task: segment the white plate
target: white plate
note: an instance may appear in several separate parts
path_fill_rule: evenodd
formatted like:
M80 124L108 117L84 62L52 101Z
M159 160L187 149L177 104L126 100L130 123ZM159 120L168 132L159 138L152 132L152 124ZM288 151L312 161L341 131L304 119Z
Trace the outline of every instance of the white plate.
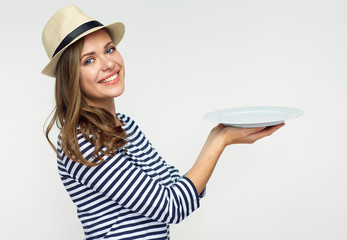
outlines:
M225 109L216 111L205 114L203 117L205 120L216 123L223 123L224 125L244 128L248 128L270 126L281 124L287 120L295 118L300 116L304 113L302 110L294 108L274 106L256 106L254 107L248 107Z

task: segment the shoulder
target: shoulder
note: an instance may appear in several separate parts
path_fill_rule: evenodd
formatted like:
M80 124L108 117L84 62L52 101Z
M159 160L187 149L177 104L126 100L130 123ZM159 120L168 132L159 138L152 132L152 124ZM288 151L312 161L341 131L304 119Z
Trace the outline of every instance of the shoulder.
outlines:
M116 113L116 117L124 124L129 123L127 122L133 121L130 117L122 113Z
M133 119L127 115L126 115L122 113L117 113L116 115L119 120L123 123L123 129L124 127L125 131L127 131L131 129L138 128L138 126L134 119Z
M139 126L135 121L134 119L126 115L121 113L117 113L116 115L119 120L123 123L123 129L125 130L127 137L128 140L133 141L137 141L141 142L145 140L146 138L144 134Z

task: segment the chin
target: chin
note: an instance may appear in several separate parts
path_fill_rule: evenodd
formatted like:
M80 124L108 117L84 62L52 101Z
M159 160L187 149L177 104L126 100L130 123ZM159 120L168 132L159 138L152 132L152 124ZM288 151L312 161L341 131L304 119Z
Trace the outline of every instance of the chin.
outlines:
M118 89L118 91L113 94L114 99L115 98L118 97L122 95L125 89L124 86L122 89Z

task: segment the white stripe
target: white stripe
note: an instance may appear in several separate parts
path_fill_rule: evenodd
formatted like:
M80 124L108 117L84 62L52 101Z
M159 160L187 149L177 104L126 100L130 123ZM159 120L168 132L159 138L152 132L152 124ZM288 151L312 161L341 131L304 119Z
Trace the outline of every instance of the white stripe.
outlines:
M90 167L80 165L65 157L62 164L58 163L59 173L62 177L62 182L67 184L66 188L70 195L79 194L72 197L77 206L84 205L80 207L78 214L81 221L85 221L84 226L88 232L97 231L92 234L85 234L88 239L101 235L109 236L116 233L120 233L122 238L132 238L144 234L148 235L147 239L167 237L168 225L157 221L167 220L177 223L197 208L199 200L196 196L194 188L188 180L181 179L177 169L169 165L160 157L141 131L131 119L123 115L116 115L126 124L122 127L128 131L130 145L127 150L130 156L123 156L123 153L118 153L100 166ZM79 141L81 151L90 148L82 155L86 156L93 154L94 149L88 141L82 144L86 140L82 137ZM153 219L147 223L140 223L149 220L151 214ZM157 231L164 231L166 234L156 234ZM120 173L125 174L115 182ZM121 167L120 171L114 173L113 170ZM175 192L179 202L174 198L173 192ZM171 220L173 212L178 214ZM128 224L136 224L132 227L126 227ZM188 201L188 205L185 204L184 196ZM156 226L152 229L144 229L151 226ZM108 172L103 172L112 165ZM106 225L111 227L102 230ZM134 125L128 130L130 123ZM150 182L149 186L145 190L145 186ZM129 200L125 202L132 194L134 194ZM135 179L140 171L143 172ZM134 205L133 209L126 208ZM97 188L101 192L94 192ZM135 231L130 234L126 231ZM84 177L80 175L85 171ZM109 198L112 193L113 200ZM122 203L126 206L117 205ZM71 164L74 165L70 171ZM92 227L93 223L98 225ZM129 184L132 184L128 190ZM75 170L80 167L79 171ZM86 182L89 177L90 181ZM99 189L102 184L103 188ZM102 177L96 182L100 176Z

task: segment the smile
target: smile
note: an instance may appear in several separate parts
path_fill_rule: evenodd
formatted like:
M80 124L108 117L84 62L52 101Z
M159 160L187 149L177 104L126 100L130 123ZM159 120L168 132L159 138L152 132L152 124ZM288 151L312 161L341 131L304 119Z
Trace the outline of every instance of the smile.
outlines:
M110 77L100 81L97 83L106 83L110 82L114 80L118 77L118 71L116 74Z

